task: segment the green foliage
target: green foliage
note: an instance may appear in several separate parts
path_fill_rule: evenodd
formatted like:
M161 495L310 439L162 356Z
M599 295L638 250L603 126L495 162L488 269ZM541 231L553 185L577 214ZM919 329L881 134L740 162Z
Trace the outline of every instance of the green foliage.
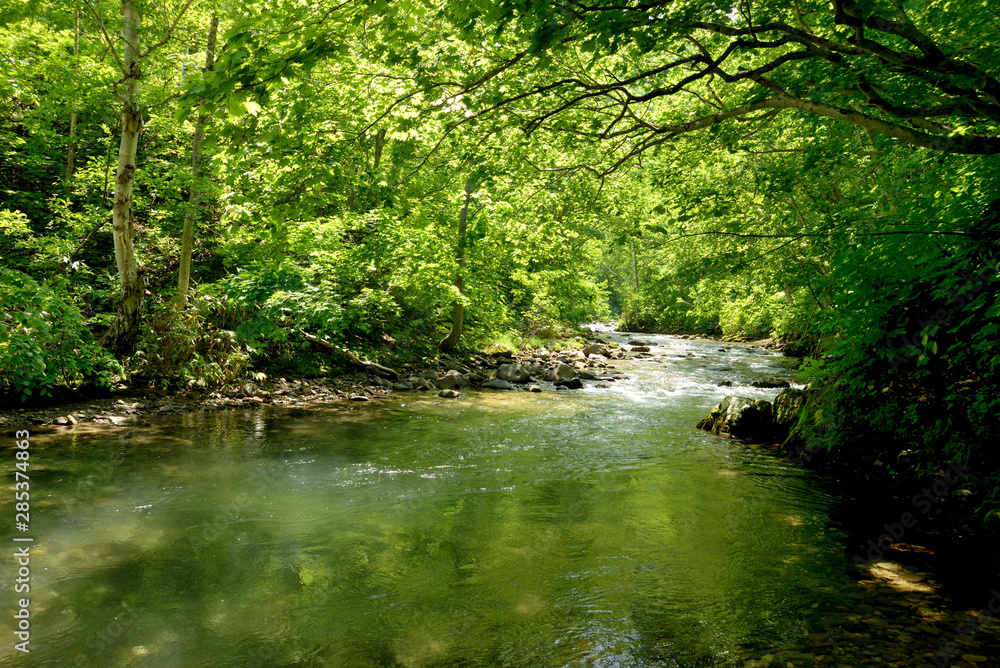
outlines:
M161 384L165 382L182 387L208 388L239 380L248 371L249 353L237 340L236 333L217 327L222 308L220 299L207 293L195 291L190 294L187 308L180 312L173 303L164 302L152 311L148 328L141 338L136 355L129 360L129 370L134 377L145 378Z
M802 370L823 392L801 427L847 458L868 463L910 446L922 472L948 456L976 460L1000 470L987 444L997 430L1000 315L996 279L1000 166L995 157L960 154L996 150L997 110L986 103L998 65L995 13L938 0L907 5L906 18L929 41L907 44L876 17L903 16L890 1L839 3L869 23L859 44L820 0L754 3L752 17L700 0L561 9L548 2L349 3L335 7L245 6L223 16L216 70L201 77L209 8L193 4L168 39L143 60L143 131L132 203L136 248L152 308L130 370L135 377L184 386L217 386L267 366L311 374L327 371L330 361L298 335L299 329L374 356L429 354L449 329L453 303L463 304L466 328L459 345L540 343L589 320L619 315L626 329L784 340L811 357ZM0 362L8 389L35 393L117 370L92 340L113 318L118 283L109 221L121 111L113 83L121 76L90 15L84 11L80 56L72 55L72 14L63 6L40 4L0 8L0 194L0 243L5 295ZM173 309L182 222L188 212L196 218L192 292L185 310ZM199 208L188 211L194 110L210 116ZM736 44L729 33L751 20L770 27ZM462 236L458 224L466 179L476 184ZM144 44L159 44L166 15L142 28ZM741 73L730 82L708 74L703 48L725 72ZM800 108L753 107L780 91ZM957 154L923 149L917 128ZM838 120L808 111L814 103L835 107ZM65 156L76 146L75 173L67 177ZM47 286L40 281L59 267L66 278ZM941 57L912 58L933 42ZM820 433L832 420L843 426L836 436ZM894 140L874 120L896 126ZM79 120L71 143L68 119Z
M0 209L0 258L6 267L23 271L27 269L31 255L31 250L35 247L36 242L28 224L29 220L21 211L12 211L5 209Z
M4 390L12 390L24 400L31 396L49 396L56 387L76 388L84 381L90 381L100 386L109 387L116 376L123 373L122 368L114 358L96 343L82 315L66 294L66 281L55 281L53 286L39 283L21 272L0 266L0 382Z

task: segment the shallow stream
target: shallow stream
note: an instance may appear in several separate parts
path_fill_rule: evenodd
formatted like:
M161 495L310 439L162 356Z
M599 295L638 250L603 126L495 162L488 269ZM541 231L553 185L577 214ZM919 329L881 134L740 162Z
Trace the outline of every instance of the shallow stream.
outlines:
M161 417L148 427L126 426L38 435L32 442L32 654L23 658L5 640L0 658L34 666L335 666L344 668L459 666L742 666L784 652L790 665L833 665L844 662L821 634L845 614L884 616L850 576L843 534L830 523L839 501L828 484L784 459L696 430L693 425L728 393L771 399L778 391L748 387L754 377L794 377L794 361L759 348L642 335L653 343L653 358L618 364L628 378L578 391L470 392L458 401L406 392L380 404L338 404L306 410L270 408ZM12 578L3 579L0 613L13 615Z

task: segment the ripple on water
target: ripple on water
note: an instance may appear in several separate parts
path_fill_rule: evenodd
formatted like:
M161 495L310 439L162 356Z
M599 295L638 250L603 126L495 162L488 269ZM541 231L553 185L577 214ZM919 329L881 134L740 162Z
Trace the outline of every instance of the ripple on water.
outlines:
M738 665L781 639L789 624L827 608L854 584L845 577L841 542L827 530L829 508L838 501L796 467L693 429L698 419L729 392L772 398L777 390L717 387L720 376L790 375L790 365L780 357L740 347L643 335L654 342L654 362L618 364L629 378L579 392L470 393L457 403L413 396L389 406L283 413L217 413L162 420L141 447L129 446L118 432L83 437L91 445L63 451L60 436L37 444L39 459L59 452L74 474L45 482L52 502L37 528L46 538L48 572L40 575L39 660L54 665L93 650L93 639L106 633L105 649L123 665L271 665L665 666ZM56 624L57 610L73 610L73 624ZM81 475L95 484L74 486Z

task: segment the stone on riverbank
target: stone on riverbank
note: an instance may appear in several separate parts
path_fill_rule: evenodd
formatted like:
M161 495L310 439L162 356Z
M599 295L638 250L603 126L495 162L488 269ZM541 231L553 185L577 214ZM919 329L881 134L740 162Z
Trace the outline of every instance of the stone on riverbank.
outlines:
M451 370L439 378L438 383L439 387L443 389L460 390L471 386L471 380L456 370Z
M744 397L728 396L713 409L697 426L713 433L742 439L773 442L786 441L792 428L796 425L802 408L809 397L806 391L788 388L784 390L776 396L773 403Z
M784 390L775 397L773 404L773 418L776 425L787 432L795 423L798 419L800 411L806 400L807 395L805 391L788 388Z
M529 371L519 363L513 363L511 364L504 364L499 367L496 374L496 378L507 382L520 384L529 382L531 377Z

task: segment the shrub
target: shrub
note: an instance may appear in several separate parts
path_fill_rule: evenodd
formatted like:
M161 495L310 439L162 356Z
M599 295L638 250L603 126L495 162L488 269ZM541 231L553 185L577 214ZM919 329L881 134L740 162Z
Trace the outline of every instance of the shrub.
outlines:
M161 379L169 383L201 388L216 386L239 379L247 369L249 356L244 347L237 342L235 333L213 325L213 309L221 311L221 299L193 290L189 295L187 308L179 312L170 301L159 305L153 312L149 327L138 343L138 351L131 361L135 374Z
M52 285L40 284L22 272L0 267L0 382L5 390L13 389L24 401L33 394L47 397L58 384L71 389L88 379L102 386L110 386L116 374L123 374L122 368L110 353L99 346L90 332L80 311L71 301L66 291L68 285L64 279L56 279Z

